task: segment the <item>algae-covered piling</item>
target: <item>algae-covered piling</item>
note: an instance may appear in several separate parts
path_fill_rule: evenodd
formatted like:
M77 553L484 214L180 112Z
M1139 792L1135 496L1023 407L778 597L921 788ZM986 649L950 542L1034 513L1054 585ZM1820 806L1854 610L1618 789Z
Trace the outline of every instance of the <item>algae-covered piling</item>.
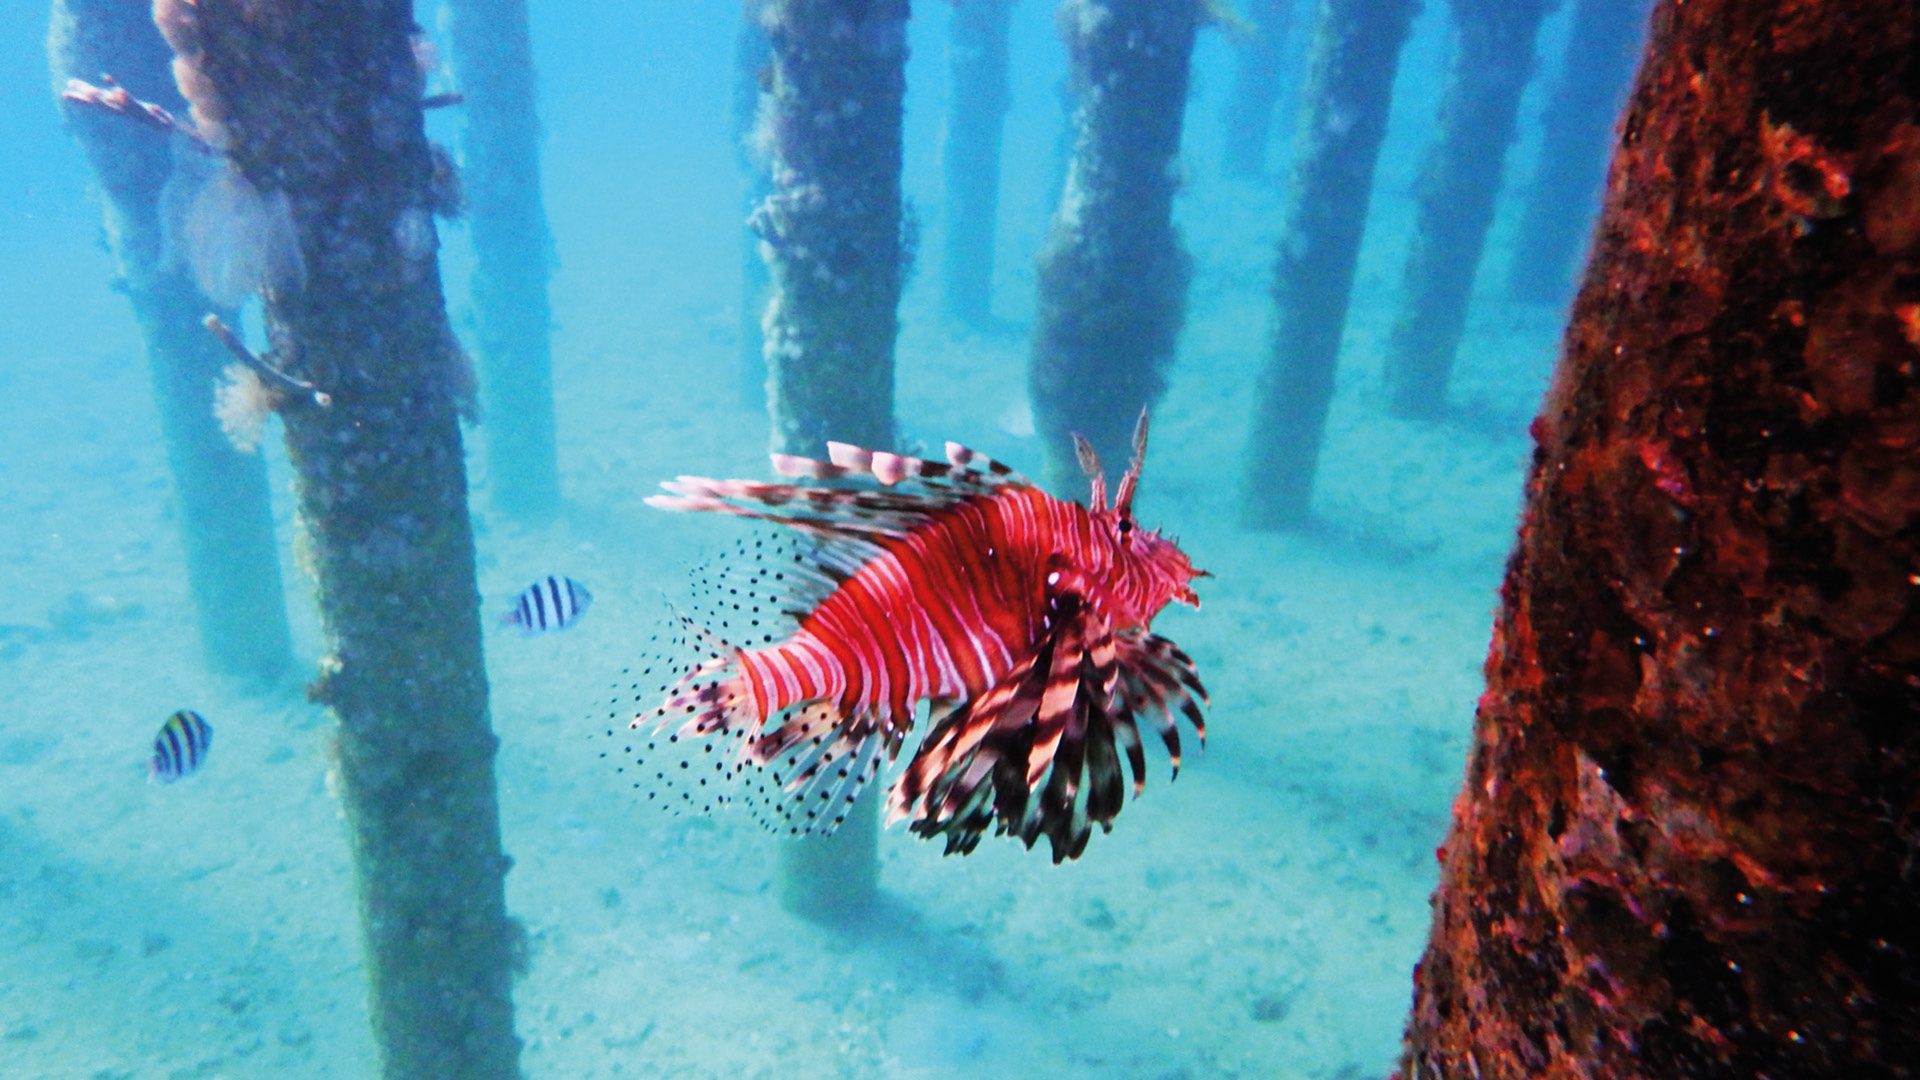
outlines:
M952 16L949 46L950 92L942 150L945 200L942 276L944 307L948 315L970 325L985 325L990 317L1004 121L1009 107L1008 37L1014 0L957 0Z
M1285 61L1292 0L1259 0L1247 6L1249 22L1240 32L1234 74L1223 116L1222 169L1227 176L1245 180L1260 178L1267 166L1270 137L1274 127L1274 113L1285 82Z
M1413 0L1323 0L1317 15L1296 140L1286 214L1276 254L1273 290L1275 309L1268 356L1259 381L1253 429L1245 466L1247 517L1256 526L1297 529L1308 521L1310 498L1333 391L1339 353L1380 145L1384 136L1399 55L1418 4Z
M749 224L753 214L771 191L768 154L759 125L763 78L772 59L762 16L769 0L742 0L742 13L735 40L730 118L742 193L740 240L741 287L737 316L736 373L739 400L745 409L764 410L767 397L767 378L762 321L766 308L769 273L760 251L760 240Z
M1443 95L1439 127L1419 181L1414 239L1402 279L1402 311L1389 340L1386 367L1390 409L1403 417L1434 418L1444 413L1452 367L1466 324L1471 292L1502 183L1503 165L1514 131L1520 99L1534 70L1534 41L1549 0L1454 0L1451 6L1455 48Z
M214 415L215 394L228 354L202 327L202 317L245 296L210 299L198 285L187 253L167 250L168 214L188 215L196 185L214 175L216 164L181 137L165 135L117 116L69 105L69 124L85 150L104 195L107 235L118 278L131 302L143 337L175 494L190 591L204 655L212 670L266 683L290 671L292 656L264 460L233 446ZM172 56L145 5L91 0L54 0L48 42L57 91L71 78L94 80L108 74L137 97L185 114L168 67Z
M1107 460L1125 460L1139 412L1162 396L1185 312L1190 265L1172 220L1172 202L1179 183L1176 168L1195 37L1207 6L1198 0L1064 0L1058 16L1068 46L1074 99L1072 156L1059 202L1038 261L1038 306L1029 380L1037 428L1046 445L1049 486L1062 492L1082 484L1071 437L1077 431Z
M763 15L774 60L765 108L771 139L773 190L754 213L773 281L764 325L775 451L821 456L828 439L884 448L894 444L893 354L901 286L909 253L903 241L901 178L907 3L903 0L769 0ZM783 846L780 890L783 902L797 913L828 919L869 903L877 882L877 789L871 789L834 837L791 841Z
M411 45L413 10L405 0L358 0L322 6L162 0L155 16L179 57L175 72L202 130L279 213L306 269L302 284L268 291L266 318L275 367L324 390L325 398L290 394L282 408L309 568L317 585L326 659L311 691L337 722L337 782L353 854L375 1037L384 1077L505 1079L519 1075L510 990L518 932L503 908L507 858L501 848L471 532L456 398L466 380L445 314L436 255L432 158L423 132L422 81Z
M1521 220L1509 258L1506 287L1510 299L1560 306L1570 297L1598 208L1615 122L1623 105L1645 30L1651 0L1576 0L1566 47L1567 59L1554 83L1539 123L1546 135L1525 194Z
M468 224L476 261L472 285L486 416L487 476L493 504L511 517L537 521L553 515L559 502L554 405L551 382L549 275L552 263L551 244L541 192L539 134L526 0L448 0L446 16L454 69L461 95L463 179Z

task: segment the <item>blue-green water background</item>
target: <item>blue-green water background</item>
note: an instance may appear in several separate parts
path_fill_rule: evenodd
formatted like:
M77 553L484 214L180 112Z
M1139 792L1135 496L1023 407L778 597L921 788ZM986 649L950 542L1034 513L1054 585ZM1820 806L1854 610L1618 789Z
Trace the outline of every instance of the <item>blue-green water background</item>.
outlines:
M1163 770L1078 864L1060 867L1003 839L956 860L896 829L882 835L883 911L863 933L828 932L784 914L771 891L772 843L743 822L669 820L633 806L586 741L590 704L643 638L690 561L738 534L736 526L650 512L639 501L664 476L762 474L765 419L737 405L732 385L739 272L739 181L728 116L735 0L533 5L547 206L556 243L554 373L566 511L553 527L517 527L489 511L480 427L469 432L481 589L491 610L534 576L569 572L595 589L597 607L566 636L487 639L512 911L530 931L531 967L516 993L529 1076L1379 1076L1394 1057L1450 801L1459 783L1501 564L1514 532L1528 422L1554 361L1561 311L1509 303L1500 292L1515 218L1507 198L1491 239L1445 424L1388 419L1378 370L1448 50L1444 5L1428 4L1405 55L1361 262L1311 534L1246 532L1235 513L1254 375L1266 354L1270 254L1280 224L1293 101L1282 102L1266 181L1224 180L1218 169L1232 46L1210 31L1197 52L1177 215L1195 263L1188 320L1148 466L1140 510L1213 571L1202 611L1169 613L1157 626L1194 653L1215 696L1210 741L1169 787ZM101 242L98 197L47 89L42 6L5 0L0 47L0 596L0 974L0 1075L26 1077L367 1076L373 1068L346 851L327 782L327 721L292 684L266 693L214 679L199 661L169 485L140 339ZM922 258L902 304L898 415L905 436L931 446L952 437L1035 471L1038 446L1020 425L1034 263L1054 199L1064 56L1045 2L1017 5L994 303L1003 331L970 333L938 316L947 4L918 3L911 34L904 188L923 221ZM190 704L214 721L220 740L206 772L169 788L143 782L147 741L169 711ZM1564 59L1565 10L1547 21L1507 185L1520 189L1544 140L1535 117ZM318 651L308 580L293 568L288 470L271 437L267 448L301 664ZM442 224L448 302L458 329L471 333L466 236ZM1294 19L1294 70L1308 34L1305 7ZM453 144L458 121L441 115L433 134Z

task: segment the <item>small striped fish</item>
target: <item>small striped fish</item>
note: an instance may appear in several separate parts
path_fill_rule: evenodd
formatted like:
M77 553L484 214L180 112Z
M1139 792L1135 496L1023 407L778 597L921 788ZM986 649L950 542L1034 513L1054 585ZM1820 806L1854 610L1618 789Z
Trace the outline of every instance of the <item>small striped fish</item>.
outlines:
M516 597L512 605L501 617L500 626L518 626L524 636L531 636L565 629L576 623L591 605L593 597L585 587L571 578L550 575L524 588Z
M1080 856L1094 825L1109 829L1130 788L1137 797L1147 776L1142 734L1158 733L1177 774L1181 758L1178 717L1204 738L1205 691L1186 652L1148 627L1170 602L1200 606L1191 582L1204 576L1173 541L1139 525L1131 512L1147 444L1143 412L1130 465L1109 503L1104 475L1090 445L1076 442L1092 491L1087 505L1055 499L997 462L951 442L943 463L829 442L825 462L776 454L773 467L795 484L680 477L646 502L668 510L722 513L783 527L785 539L756 539L700 576L712 620L686 617L658 663L628 673L604 728L643 788L668 806L694 810L739 801L777 830L793 835L830 832L916 726L922 701L930 727L888 795L888 814L924 838L943 837L950 853L971 851L989 827L1032 845L1044 835L1056 862Z
M194 773L204 763L212 742L213 728L196 711L183 709L176 712L164 723L154 741L149 770L150 782L169 783Z

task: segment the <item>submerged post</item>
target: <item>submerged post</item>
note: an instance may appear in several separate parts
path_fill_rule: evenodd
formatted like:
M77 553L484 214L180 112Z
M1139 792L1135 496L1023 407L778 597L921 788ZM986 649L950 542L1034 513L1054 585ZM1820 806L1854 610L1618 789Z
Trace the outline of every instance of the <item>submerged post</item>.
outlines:
M551 380L550 238L542 197L532 49L525 0L447 0L446 17L457 84L463 97L461 145L467 220L476 260L472 282L482 375L489 486L494 506L513 518L537 522L553 516L559 504L554 403Z
M745 409L764 410L768 392L762 321L767 306L768 270L760 251L760 241L750 224L752 215L771 191L768 152L760 122L762 83L771 61L771 51L762 17L769 0L742 0L742 17L736 33L730 119L741 180L742 211L739 235L740 244L741 284L737 326L736 367L739 400Z
M1223 173L1235 179L1250 180L1259 178L1266 168L1275 109L1285 82L1284 65L1292 0L1258 0L1248 7L1250 22L1238 44L1234 75L1223 116Z
M68 123L86 152L104 195L107 235L117 275L134 308L143 338L174 489L189 586L204 657L213 671L266 683L292 670L292 652L264 461L259 454L239 451L223 432L214 410L219 375L229 362L228 354L202 328L203 316L245 300L247 289L213 300L203 292L184 253L166 251L167 210L185 219L196 170L206 167L192 147L123 118L68 104ZM95 80L107 73L136 96L184 112L168 66L172 57L146 6L100 0L54 0L48 46L58 93L69 79Z
M1008 37L1014 0L956 0L952 17L949 46L950 94L942 152L945 198L943 264L943 302L947 314L971 326L983 326L990 320L1003 128L1009 106Z
M1442 103L1438 131L1419 181L1414 239L1402 280L1402 311L1389 340L1385 367L1391 411L1402 417L1433 418L1444 413L1450 375L1466 323L1472 288L1502 182L1503 165L1514 130L1520 99L1534 70L1534 40L1552 0L1451 0L1455 48Z
M1038 257L1038 310L1029 375L1036 425L1047 449L1048 485L1061 492L1083 485L1071 436L1078 431L1108 460L1125 460L1136 419L1162 395L1184 317L1190 264L1171 218L1176 169L1195 36L1207 9L1202 0L1062 0L1059 21L1068 46L1074 101L1072 158L1050 231Z
M1249 521L1260 528L1299 528L1308 521L1309 503L1332 395L1339 352L1380 144L1384 137L1399 54L1418 4L1415 0L1322 0L1317 12L1285 219L1276 254L1273 291L1275 310L1268 357L1259 380L1252 437L1247 452L1245 491Z
M414 24L408 0L354 0L321 6L218 0L160 0L154 16L177 54L176 75L200 129L263 208L264 244L289 244L305 275L267 291L268 366L318 390L286 394L280 405L305 533L305 562L316 581L326 656L310 693L337 721L337 782L353 855L369 982L369 1006L383 1076L396 1080L518 1077L510 992L519 931L503 908L507 858L501 849L474 563L456 396L466 377L445 314L436 256L432 158L423 132L422 81L409 40Z
M1920 1059L1919 955L1920 779L1920 603L1920 290L1920 30L1911 0L1853 0L1844 19L1801 0L1664 0L1625 120L1596 247L1542 414L1520 537L1507 571L1467 779L1457 800L1400 1070L1404 1078L1902 1076Z
M1615 124L1626 95L1645 32L1650 0L1576 0L1566 46L1566 59L1539 122L1546 135L1529 185L1508 268L1507 293L1513 300L1559 306L1569 299L1598 206Z
M772 289L765 323L774 450L821 457L828 439L883 447L894 444L893 353L903 272L901 165L908 4L904 0L769 0L764 17L774 60L767 108L771 125L774 189L753 216L771 271ZM863 796L840 830L827 838L804 838L783 844L779 889L783 904L795 913L827 921L870 905L877 889L878 786Z

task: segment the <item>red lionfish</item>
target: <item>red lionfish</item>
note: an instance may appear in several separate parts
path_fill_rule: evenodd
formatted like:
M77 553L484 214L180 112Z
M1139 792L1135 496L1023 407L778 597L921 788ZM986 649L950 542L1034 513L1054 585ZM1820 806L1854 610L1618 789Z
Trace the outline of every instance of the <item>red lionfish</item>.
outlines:
M772 465L794 484L680 477L646 502L663 509L725 513L788 527L798 540L744 543L705 578L709 625L677 614L682 642L703 659L669 665L658 697L632 682L641 710L622 731L606 731L680 796L679 807L700 810L741 798L774 830L792 835L832 832L885 759L897 756L922 698L930 701L931 728L888 796L889 824L905 818L921 837L945 836L947 854L971 852L990 823L1031 845L1044 833L1056 862L1080 855L1096 822L1108 831L1123 802L1122 754L1137 797L1146 777L1140 718L1157 728L1177 776L1181 755L1175 712L1185 715L1204 742L1204 689L1187 654L1147 626L1172 600L1199 607L1190 582L1201 576L1174 541L1136 525L1131 512L1145 451L1146 414L1135 431L1133 459L1110 504L1092 446L1074 436L1080 462L1092 481L1090 506L1055 499L1001 464L956 443L946 444L946 464L830 442L828 462L775 453ZM742 648L722 634L758 642Z

